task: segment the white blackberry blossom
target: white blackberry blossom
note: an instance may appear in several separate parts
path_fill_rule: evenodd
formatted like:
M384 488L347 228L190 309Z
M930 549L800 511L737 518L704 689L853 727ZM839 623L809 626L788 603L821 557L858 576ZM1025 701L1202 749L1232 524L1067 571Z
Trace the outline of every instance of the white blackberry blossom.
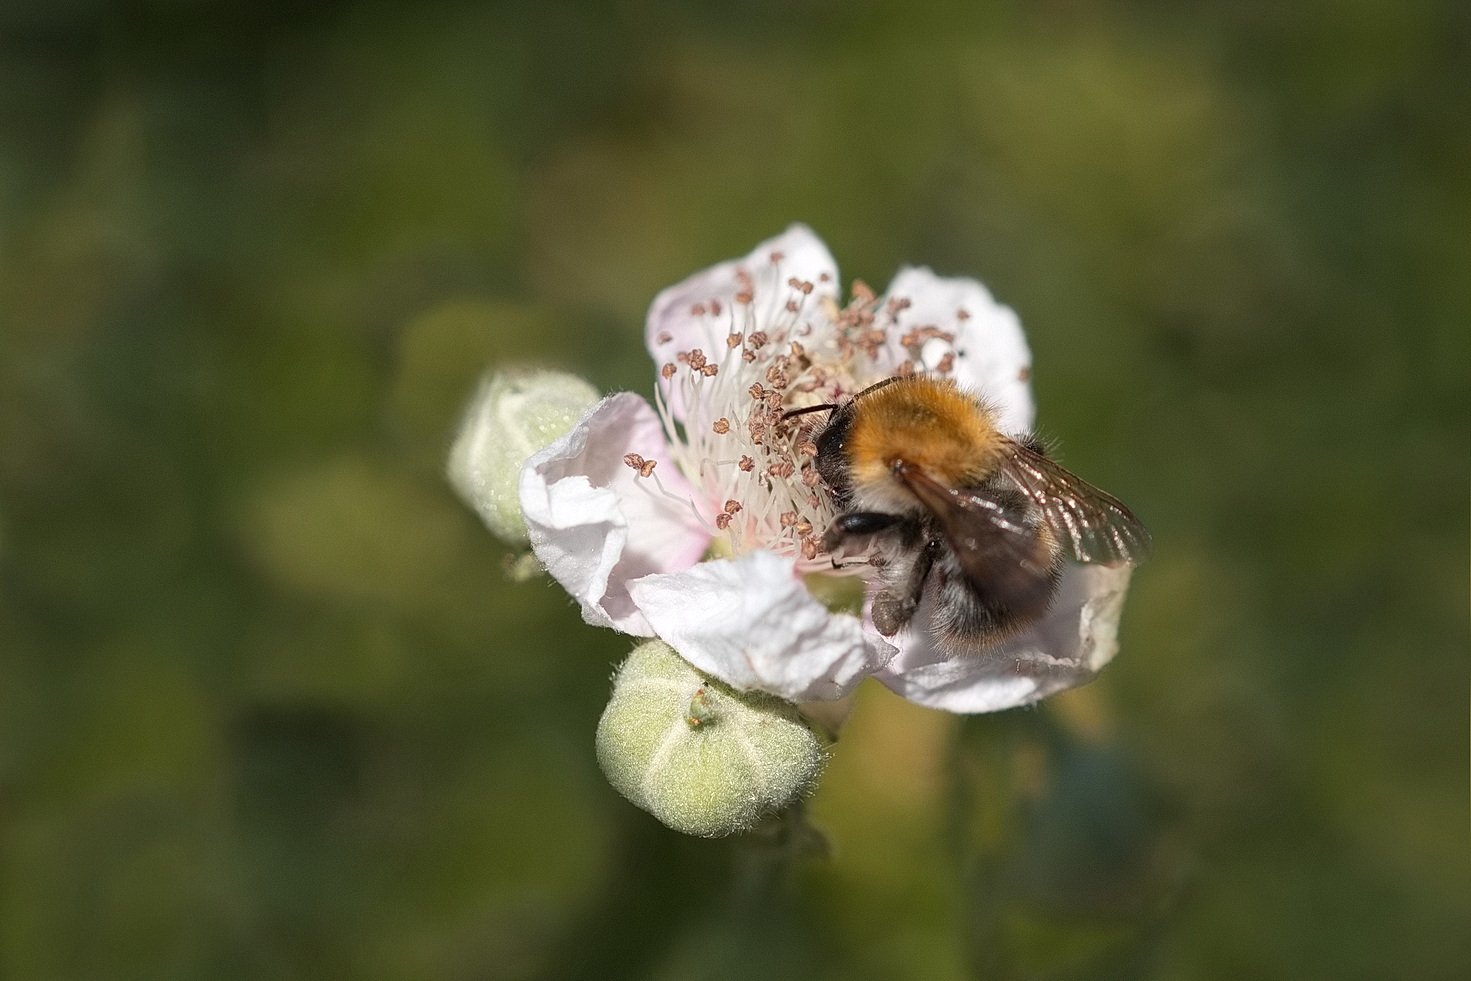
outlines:
M882 298L858 281L847 304L840 303L837 267L824 244L806 226L794 225L744 258L717 265L659 293L649 310L645 338L659 378L654 406L635 393L616 393L591 408L569 433L532 457L521 471L519 494L533 548L550 573L577 599L587 622L665 641L699 670L741 690L761 690L795 701L839 699L870 674L913 702L958 712L992 711L1023 704L1088 680L1112 657L1129 568L1069 566L1047 618L987 654L948 658L926 635L922 610L907 630L887 640L854 614L831 612L810 594L803 576L868 576L865 563L837 569L820 544L836 509L813 464L822 412L782 420L787 409L844 400L884 377L914 373L949 378L996 408L998 427L1013 436L1028 431L1033 417L1029 351L1018 318L974 279L938 277L926 268L902 268Z

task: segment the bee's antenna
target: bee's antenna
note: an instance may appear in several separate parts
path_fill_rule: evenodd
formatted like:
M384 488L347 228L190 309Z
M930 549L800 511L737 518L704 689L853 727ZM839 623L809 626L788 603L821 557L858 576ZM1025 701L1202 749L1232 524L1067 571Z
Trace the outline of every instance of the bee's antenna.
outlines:
M784 412L782 416L783 420L806 414L835 409L839 407L837 403L829 403L810 406ZM891 384L905 380L904 376L893 376L882 380L867 387L853 396L852 401L856 401Z
M838 408L837 404L831 403L804 407L784 412L782 416L783 421L794 417L821 411L826 411Z

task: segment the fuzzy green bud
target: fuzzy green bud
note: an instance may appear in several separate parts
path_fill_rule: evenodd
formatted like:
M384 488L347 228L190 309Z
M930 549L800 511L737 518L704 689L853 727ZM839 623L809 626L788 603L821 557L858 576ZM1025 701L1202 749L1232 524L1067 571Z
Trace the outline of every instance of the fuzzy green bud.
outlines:
M512 544L526 544L528 537L518 496L520 469L531 456L571 430L583 413L598 401L599 395L586 381L571 374L552 371L507 371L485 376L465 412L448 460L447 473L452 485L495 535Z
M655 640L636 648L616 673L612 698L597 729L597 758L611 784L629 800L675 830L704 837L717 837L748 829L764 815L784 808L811 786L825 761L821 743L790 703L763 693L740 692L700 674L664 642Z

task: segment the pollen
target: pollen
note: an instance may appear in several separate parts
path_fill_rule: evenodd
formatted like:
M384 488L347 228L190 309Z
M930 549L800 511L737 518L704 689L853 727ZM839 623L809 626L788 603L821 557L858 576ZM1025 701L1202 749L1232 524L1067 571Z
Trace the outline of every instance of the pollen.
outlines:
M629 453L624 456L623 460L626 465L637 472L640 477L651 477L658 461L648 460L636 453Z

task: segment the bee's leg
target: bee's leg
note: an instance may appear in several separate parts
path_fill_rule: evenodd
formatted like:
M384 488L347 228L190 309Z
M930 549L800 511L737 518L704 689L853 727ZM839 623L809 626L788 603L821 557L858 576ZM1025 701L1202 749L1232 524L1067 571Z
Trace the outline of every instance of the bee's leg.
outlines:
M909 623L921 600L926 582L940 547L939 541L932 541L912 553L912 560L906 570L875 596L871 609L871 615L876 628L884 637L892 636Z
M901 516L879 512L848 512L838 516L825 534L822 545L824 551L834 552L850 539L867 537L892 529L904 520Z

